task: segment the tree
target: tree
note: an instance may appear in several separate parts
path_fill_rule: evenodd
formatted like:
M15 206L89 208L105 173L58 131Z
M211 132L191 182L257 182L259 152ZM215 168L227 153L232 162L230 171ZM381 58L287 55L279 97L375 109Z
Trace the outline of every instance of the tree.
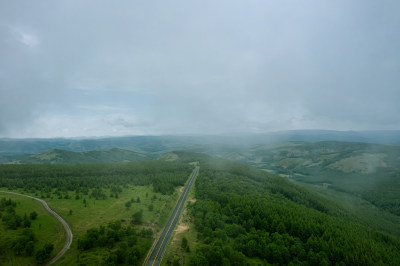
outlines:
M177 258L175 258L172 264L174 266L180 266L179 259Z
M30 213L30 218L31 220L35 220L36 219L38 214L34 211Z
M141 223L143 218L143 210L141 210L137 212L132 215L132 217L134 221L134 222Z
M127 253L127 261L129 265L138 265L139 261L140 257L141 259L141 254L140 250L138 246L134 246L134 247L129 249Z
M31 226L31 222L28 218L26 214L26 212L23 218L23 227L25 228L29 228Z
M188 245L188 239L187 241L186 237L184 237L182 238L181 247L184 249L186 249Z
M54 248L54 245L50 243L46 243L43 248L40 249L36 252L35 257L38 263L43 264L50 256L50 255Z

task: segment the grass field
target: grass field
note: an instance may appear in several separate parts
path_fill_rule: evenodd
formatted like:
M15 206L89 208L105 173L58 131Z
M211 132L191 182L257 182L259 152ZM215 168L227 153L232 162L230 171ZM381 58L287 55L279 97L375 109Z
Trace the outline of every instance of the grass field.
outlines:
M35 244L35 250L42 247L46 243L54 243L54 249L51 255L53 256L59 252L64 245L65 235L62 225L52 216L46 211L41 203L35 200L21 196L0 192L0 198L12 199L13 201L17 202L16 213L22 217L25 213L28 215L34 211L38 213L37 219L31 221L31 228L36 236L37 240ZM7 245L15 241L22 232L23 229L11 230L7 229L3 223L0 223L0 265L37 265L33 257L28 257L14 256L12 252L8 250Z
M118 194L118 198L110 197L111 191L104 190L107 198L103 200L96 200L86 195L79 194L79 199L75 199L76 195L75 192L68 192L70 198L68 199L53 197L45 199L51 207L69 223L73 232L74 238L70 250L62 257L57 261L55 265L74 265L79 254L77 247L77 240L85 234L88 229L102 225L106 225L110 222L118 220L124 223L130 223L135 212L143 210L143 222L139 224L135 224L136 230L141 230L141 228L151 228L155 235L162 230L164 224L166 223L179 195L179 188L171 195L163 195L159 193L154 193L152 186L136 186L128 185L122 192ZM3 193L7 198L18 199L18 205L17 212L23 215L25 212L29 215L35 205L35 209L41 210L39 213L38 220L32 223L32 228L36 228L34 232L38 231L38 238L42 239L40 245L46 241L54 243L57 251L61 249L65 239L63 227L43 209L40 203L30 199ZM17 265L29 265L30 262L22 258L17 258L15 263L10 263ZM15 230L4 236L10 238L16 237ZM93 250L89 256L93 256L100 250ZM126 202L133 202L130 207L126 207ZM38 229L39 224L42 224L40 232ZM139 197L141 202L136 202ZM154 206L150 211L150 205ZM87 203L85 208L84 199ZM2 235L5 228L2 228ZM52 228L56 228L51 230L46 228ZM15 256L10 256L10 259Z
M55 265L69 265L74 264L79 252L77 249L77 239L84 235L87 230L91 228L106 224L113 221L119 220L125 223L130 223L135 212L143 210L143 223L134 227L139 230L143 227L150 228L156 233L162 229L162 227L166 222L178 196L177 190L173 195L164 195L153 192L152 186L128 186L118 196L118 198L112 197L108 197L104 200L97 200L91 199L87 196L83 196L78 199L52 199L48 200L49 204L62 216L64 217L71 226L74 233L74 240L70 250ZM130 207L126 207L125 203L134 200ZM153 211L148 210L151 203L153 206ZM84 198L86 201L86 208L83 202ZM140 203L135 202L140 198ZM105 194L110 195L109 190ZM95 249L92 253L97 253Z

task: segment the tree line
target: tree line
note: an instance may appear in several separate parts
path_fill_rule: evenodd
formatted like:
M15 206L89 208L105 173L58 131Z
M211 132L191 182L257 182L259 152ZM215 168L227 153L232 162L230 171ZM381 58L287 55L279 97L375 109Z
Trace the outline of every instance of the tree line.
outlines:
M183 186L192 170L191 165L170 162L158 161L147 161L145 162L115 163L93 164L67 165L0 165L0 187L5 187L11 190L21 189L29 193L35 193L39 192L45 196L55 189L59 190L59 197L61 192L74 191L89 193L89 189L96 189L93 197L104 198L104 195L98 194L101 189L108 189L125 187L129 184L136 185L153 185L154 192L158 192L164 194L172 194L176 186ZM121 191L117 191L113 193L116 194Z
M400 241L396 238L348 220L339 209L313 194L281 178L244 165L219 161L204 163L195 184L195 192L197 200L190 208L195 226L199 233L198 237L200 244L191 260L191 265L245 265L251 261L257 261L261 264L324 265L400 265Z

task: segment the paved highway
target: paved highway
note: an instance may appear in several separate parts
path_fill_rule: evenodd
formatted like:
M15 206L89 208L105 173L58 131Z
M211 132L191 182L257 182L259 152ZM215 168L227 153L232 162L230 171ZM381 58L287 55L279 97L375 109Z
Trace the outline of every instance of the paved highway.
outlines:
M157 241L154 247L150 252L151 252L147 259L145 260L144 265L149 266L153 266L160 265L163 256L165 252L175 227L178 221L189 192L196 176L200 168L201 167L196 167L189 180L169 220L159 239Z
M0 191L0 192L18 195L34 199L42 203L42 204L46 210L58 220L60 221L64 228L66 232L66 238L64 246L58 254L48 262L45 264L48 265L52 264L55 262L68 250L72 242L73 236L72 231L67 222L48 206L47 202L41 199L32 196L14 192L6 191Z

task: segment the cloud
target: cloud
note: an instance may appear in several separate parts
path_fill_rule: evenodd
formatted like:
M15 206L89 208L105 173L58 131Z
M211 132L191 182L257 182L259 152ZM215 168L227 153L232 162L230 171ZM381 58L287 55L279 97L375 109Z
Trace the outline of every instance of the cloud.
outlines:
M78 105L77 108L85 110L96 111L104 112L108 112L113 111L113 112L118 111L124 111L124 108L114 107L115 106L101 105Z
M39 38L35 35L31 33L24 31L20 29L14 29L14 32L18 41L23 44L29 47L35 47L39 45L40 43Z
M0 11L0 136L61 136L106 135L198 133L259 132L274 130L313 128L345 130L372 129L400 129L399 106L400 62L400 19L396 12L400 4L393 2L378 5L373 1L336 1L332 2L310 1L281 2L271 1L202 1L142 2L120 1L116 3L89 1L45 1L38 3L23 1L18 4L11 2L1 3Z

